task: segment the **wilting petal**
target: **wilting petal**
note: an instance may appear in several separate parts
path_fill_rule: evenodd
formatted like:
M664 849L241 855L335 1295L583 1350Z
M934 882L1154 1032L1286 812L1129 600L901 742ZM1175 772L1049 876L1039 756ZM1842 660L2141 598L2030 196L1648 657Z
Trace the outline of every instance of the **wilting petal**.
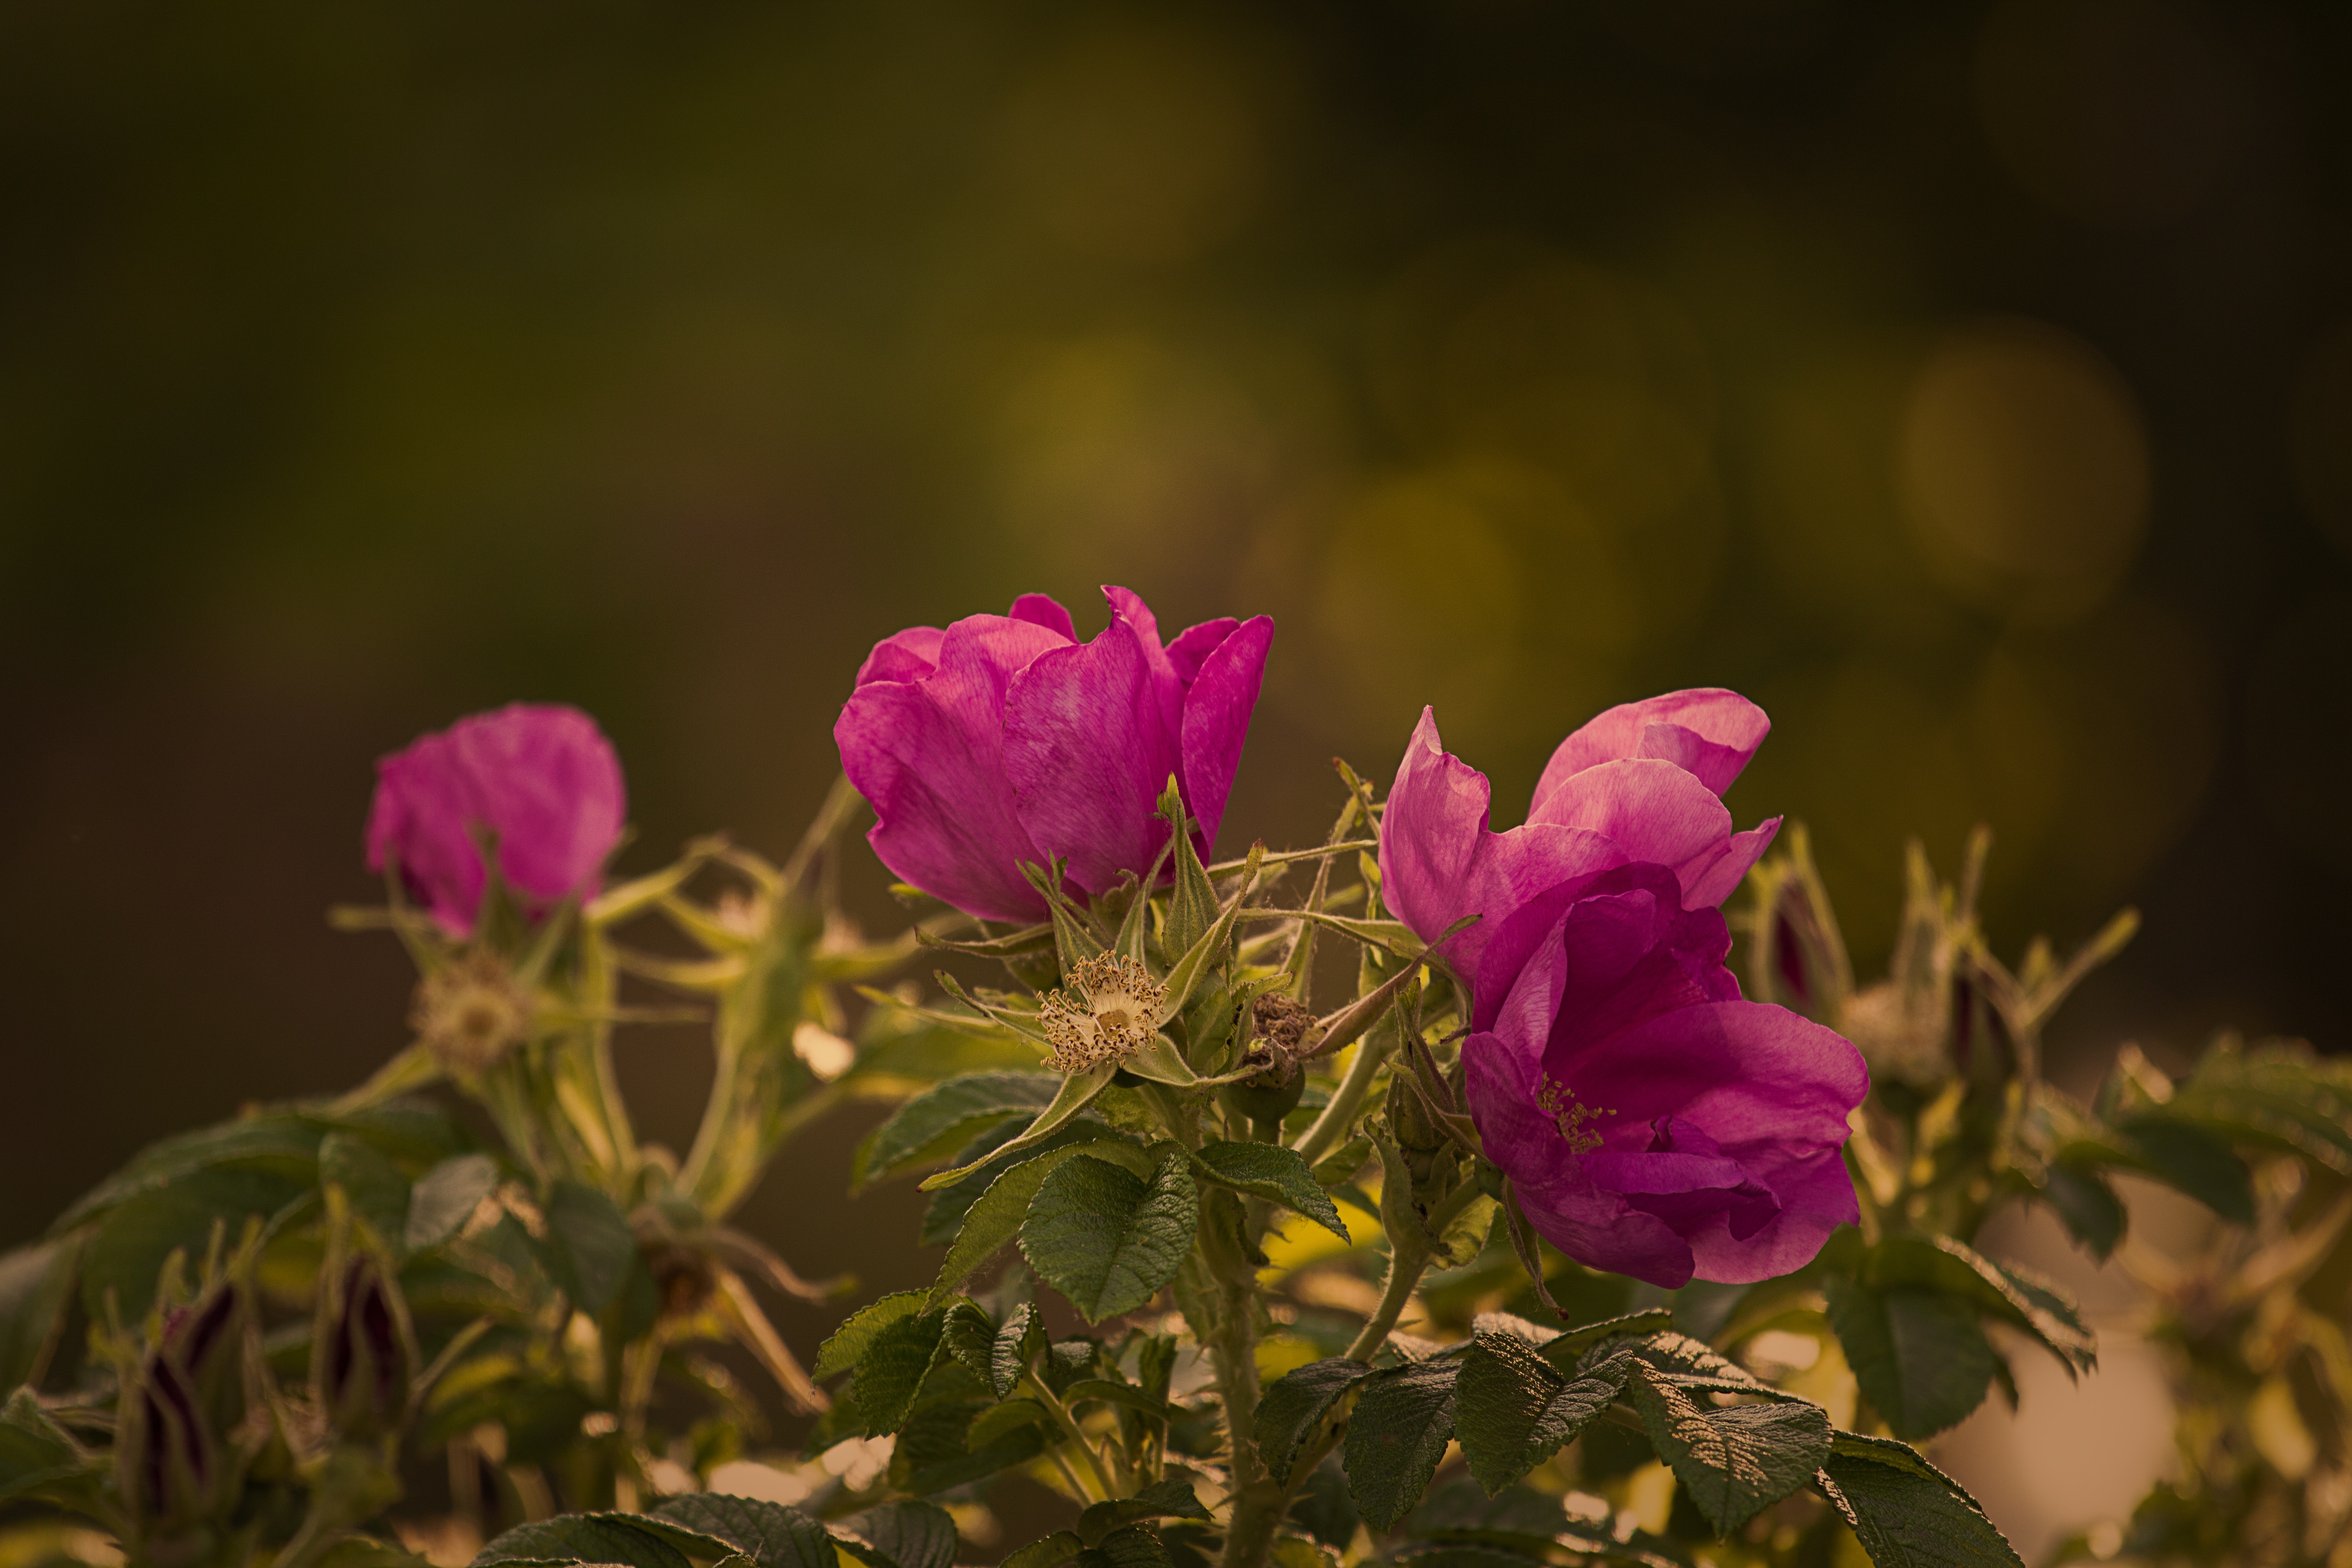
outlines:
M1691 773L1718 796L1739 773L1768 734L1770 721L1760 708L1736 693L1719 689L1693 689L1621 705L1600 714L1572 733L1556 749L1534 791L1532 812L1540 813L1544 802L1570 777L1600 763L1620 759L1650 758L1671 762Z
M980 918L1003 921L1041 919L1045 906L1019 871L1019 862L1043 859L1019 818L1013 789L1007 778L1002 726L1007 693L1016 673L1049 650L1071 648L1056 633L1030 622L980 615L947 628L936 672L916 682L872 681L855 690L834 730L848 777L876 810L877 822L867 837L880 858L899 878Z
M919 626L905 629L877 642L856 673L856 685L862 686L875 680L914 681L930 674L937 667L941 641L945 634L940 627Z
M1765 1143L1800 1152L1841 1146L1848 1135L1847 1114L1867 1091L1868 1073L1856 1048L1832 1031L1774 1005L1722 1001L1685 1007L1655 1016L1595 1047L1580 1048L1555 1035L1544 1063L1545 1071L1583 1105L1612 1113L1620 1125L1654 1122L1659 1117L1678 1116L1702 1128L1727 1152L1748 1163L1745 1146Z
M1154 814L1160 793L1177 769L1181 694L1171 722L1157 693L1165 656L1146 628L1121 608L1092 642L1042 653L1011 685L1004 707L1004 763L1027 837L1047 856L1067 858L1070 880L1093 894L1116 887L1121 872L1147 873L1168 828Z
M1020 595L1013 603L1008 614L1009 618L1030 623L1058 634L1063 639L1074 643L1077 641L1071 615L1067 608L1048 595L1032 593Z
M1204 858L1210 854L1224 813L1261 683L1275 628L1270 617L1259 616L1245 623L1207 623L1234 628L1219 643L1200 657L1184 699L1181 735L1182 763L1181 780L1188 810L1200 821L1202 841L1197 847ZM1202 627L1190 628L1169 651L1181 674L1199 646L1185 646Z

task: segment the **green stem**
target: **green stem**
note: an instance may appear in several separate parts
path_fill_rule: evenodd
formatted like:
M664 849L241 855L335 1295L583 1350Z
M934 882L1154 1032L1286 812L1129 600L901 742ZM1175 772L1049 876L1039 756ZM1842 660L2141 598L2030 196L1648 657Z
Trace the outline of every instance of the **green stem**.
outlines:
M1353 1124L1381 1066L1385 1062L1398 1038L1392 1020L1384 1021L1358 1043L1357 1053L1346 1075L1328 1105L1294 1148L1310 1166L1329 1153Z
M1246 1258L1223 1256L1231 1249L1211 1233L1203 1237L1205 1260L1217 1286L1217 1321L1208 1340L1226 1427L1231 1468L1231 1511L1227 1525L1222 1568L1264 1568L1282 1513L1283 1489L1264 1471L1254 1438L1255 1416L1259 1393L1255 1354L1256 1346L1256 1279Z
M1098 1486L1101 1499L1107 1500L1118 1495L1111 1477L1096 1449L1066 1405L1033 1369L1024 1372L1023 1379L1034 1397L1046 1407L1079 1450Z
M1406 1246L1392 1237L1389 1271L1381 1300L1374 1313L1345 1353L1347 1358L1368 1363L1384 1343L1409 1303L1433 1255L1428 1246L1415 1242ZM1423 1219L1428 1235L1439 1237L1465 1207L1481 1194L1475 1181L1466 1178Z

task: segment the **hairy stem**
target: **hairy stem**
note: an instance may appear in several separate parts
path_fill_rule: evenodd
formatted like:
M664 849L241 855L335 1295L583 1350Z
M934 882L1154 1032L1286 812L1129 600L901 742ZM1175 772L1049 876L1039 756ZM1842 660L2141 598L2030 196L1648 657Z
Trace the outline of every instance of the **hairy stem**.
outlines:
M1264 1568L1283 1509L1281 1490L1263 1469L1253 1436L1259 1389L1255 1358L1256 1346L1256 1275L1246 1258L1234 1255L1231 1244L1210 1231L1203 1235L1203 1256L1217 1289L1216 1323L1205 1341L1215 1372L1230 1452L1231 1506L1222 1568Z
M1384 1343L1412 1297L1434 1254L1431 1247L1412 1238L1391 1238L1390 1267L1381 1300L1373 1314L1345 1353L1347 1358L1368 1363ZM1481 1195L1476 1183L1465 1177L1454 1192L1429 1212L1423 1223L1430 1236L1439 1237L1469 1204Z
M1063 1402L1033 1369L1024 1372L1023 1380L1034 1398L1046 1406L1083 1457L1099 1489L1099 1497L1106 1500L1118 1495L1110 1475L1097 1451Z

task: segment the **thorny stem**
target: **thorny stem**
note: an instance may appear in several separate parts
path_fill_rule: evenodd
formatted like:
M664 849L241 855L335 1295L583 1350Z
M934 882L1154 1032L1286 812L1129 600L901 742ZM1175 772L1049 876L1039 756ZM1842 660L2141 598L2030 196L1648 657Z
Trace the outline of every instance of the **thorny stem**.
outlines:
M1283 1511L1281 1490L1262 1469L1253 1435L1259 1390L1255 1363L1256 1271L1212 1229L1204 1229L1202 1240L1203 1258L1217 1287L1216 1323L1202 1338L1213 1360L1227 1436L1231 1502L1223 1562L1223 1568L1261 1568Z

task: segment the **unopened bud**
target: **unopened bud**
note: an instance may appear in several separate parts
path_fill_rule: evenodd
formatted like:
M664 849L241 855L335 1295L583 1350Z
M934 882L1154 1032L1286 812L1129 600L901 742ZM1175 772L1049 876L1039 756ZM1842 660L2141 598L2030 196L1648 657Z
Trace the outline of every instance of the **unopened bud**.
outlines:
M405 1418L413 1369L403 1305L372 1254L352 1258L337 1289L324 1296L314 1363L314 1395L330 1426L341 1436L359 1438L375 1437L397 1429Z
M232 1284L223 1282L189 1306L169 1312L158 1343L147 1353L123 1399L118 1441L118 1475L143 1533L175 1532L215 1516L236 1500L243 1459L235 1436L247 1413L245 1344L247 1306L243 1294Z

